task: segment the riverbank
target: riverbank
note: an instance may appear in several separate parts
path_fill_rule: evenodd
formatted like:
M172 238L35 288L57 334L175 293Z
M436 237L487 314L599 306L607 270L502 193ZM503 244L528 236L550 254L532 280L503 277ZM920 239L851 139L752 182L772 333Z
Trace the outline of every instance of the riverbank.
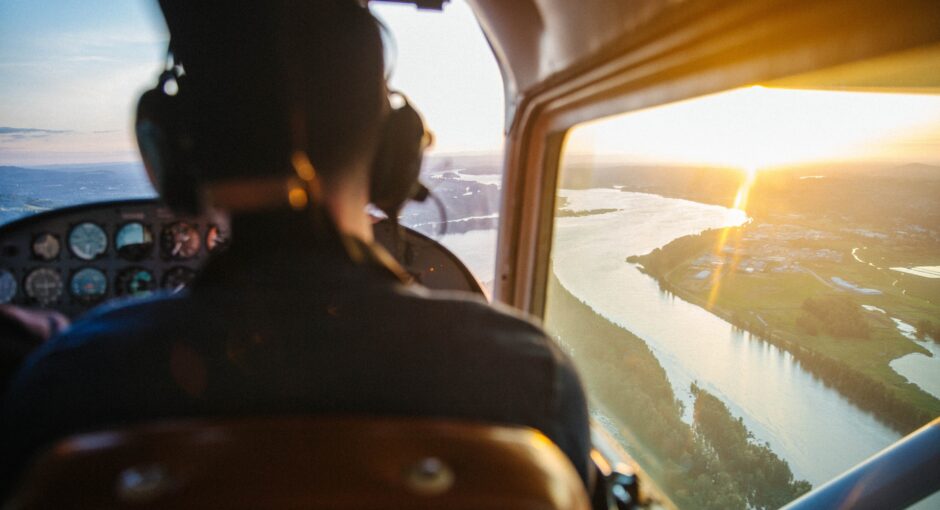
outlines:
M719 398L761 443L766 443L782 458L788 461L794 474L815 484L823 483L901 438L899 434L806 371L791 354L768 343L750 339L749 335L701 307L662 292L656 280L623 261L626 256L646 254L681 237L714 228L739 225L748 219L741 211L646 194L600 189L596 190L561 190L572 210L616 209L616 212L560 218L555 225L552 268L562 285L600 316L639 337L653 353L666 374L674 396L684 404L682 419L688 424L693 422L694 397L689 388L694 382Z
M738 328L791 354L800 365L827 386L835 389L856 405L900 433L910 432L940 413L940 401L896 373L889 365L890 360L924 349L899 335L891 321L876 322L862 317L868 338L842 338L823 333L801 331L797 323L815 323L805 317L806 299L835 292L812 268L826 272L828 260L811 267L805 261L801 265L768 267L758 266L739 253L748 253L746 242L741 243L741 228L723 232L716 230L677 239L647 255L629 258L628 262L639 264L638 268L658 282L661 290L707 310ZM876 297L879 306L895 308L896 297L887 292ZM735 243L735 250L727 254L715 255L720 239ZM833 258L831 252L816 248L810 255ZM713 270L702 269L702 261L712 264Z
M575 361L586 387L590 389L592 406L600 408L618 425L628 451L679 506L699 508L776 508L809 489L807 481L794 481L790 467L766 446L759 444L725 405L699 387L689 389L697 395L692 426L682 420L683 405L676 397L663 367L643 340L609 321L572 295L552 273L549 283L549 300L546 327ZM741 463L740 452L749 452L749 463Z

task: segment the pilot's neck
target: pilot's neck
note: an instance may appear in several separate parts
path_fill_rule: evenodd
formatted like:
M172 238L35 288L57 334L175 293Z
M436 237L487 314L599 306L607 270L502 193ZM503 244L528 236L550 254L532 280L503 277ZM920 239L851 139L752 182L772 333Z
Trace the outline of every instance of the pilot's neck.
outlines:
M354 178L331 183L324 187L324 204L325 208L332 218L338 230L343 234L357 238L370 244L373 240L372 221L365 209L369 203L368 184L366 178Z
M322 191L322 202L320 212L329 216L329 228L323 230L322 215L318 221L309 209L295 210L285 203L271 207L233 212L231 226L233 240L240 251L250 252L263 247L280 246L285 248L293 246L302 250L328 250L327 246L339 243L334 233L339 232L346 236L357 238L367 244L373 242L372 221L366 211L368 200L368 185L365 179L347 179L324 183Z

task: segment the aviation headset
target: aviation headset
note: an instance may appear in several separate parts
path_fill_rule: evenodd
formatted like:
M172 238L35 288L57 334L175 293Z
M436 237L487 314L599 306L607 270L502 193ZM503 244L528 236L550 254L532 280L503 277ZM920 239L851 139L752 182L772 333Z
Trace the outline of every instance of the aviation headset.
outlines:
M195 214L201 211L203 204L201 173L195 155L194 123L192 116L197 111L187 90L186 75L180 65L174 61L171 49L168 56L168 69L161 73L156 86L142 95L138 103L135 129L139 148L150 180L168 206L181 213ZM380 136L370 171L370 201L394 221L403 205L410 199L421 201L428 197L428 190L418 180L424 150L430 145L432 136L425 128L420 115L401 93L391 92L390 97L400 96L402 104L396 108L389 99L389 109L380 130ZM311 193L311 200L316 201L317 193ZM310 164L303 151L305 164Z

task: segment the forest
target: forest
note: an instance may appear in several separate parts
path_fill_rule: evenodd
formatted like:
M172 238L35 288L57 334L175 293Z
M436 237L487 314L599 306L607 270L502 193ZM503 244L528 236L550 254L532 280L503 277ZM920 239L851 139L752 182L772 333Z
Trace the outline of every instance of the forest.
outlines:
M588 389L592 407L603 411L619 425L623 443L679 507L711 509L777 508L812 488L807 481L795 481L788 464L763 445L757 444L738 419L734 418L723 404L701 388L691 388L697 395L693 426L682 420L683 405L676 397L663 368L642 339L606 320L573 296L552 275L546 326L564 348L571 354Z
M832 336L839 337L870 338L870 329L861 312L861 307L847 296L835 295L807 298L802 304L801 309L804 313L799 316L796 321L797 326L805 333L814 336L822 331Z
M734 418L725 404L697 385L693 384L691 390L695 397L694 412L695 433L707 441L707 447L714 451L724 471L732 475L737 483L747 494L748 506L752 508L779 508L793 499L798 495L808 491L811 487L807 481L795 481L788 465L773 453L767 445L757 443L753 436L746 428L741 418Z
M669 271L690 259L707 252L715 246L715 242L720 230L712 229L698 234L685 236L678 238L661 248L657 248L648 254L638 256L634 255L626 258L626 262L642 265L641 271L661 281Z

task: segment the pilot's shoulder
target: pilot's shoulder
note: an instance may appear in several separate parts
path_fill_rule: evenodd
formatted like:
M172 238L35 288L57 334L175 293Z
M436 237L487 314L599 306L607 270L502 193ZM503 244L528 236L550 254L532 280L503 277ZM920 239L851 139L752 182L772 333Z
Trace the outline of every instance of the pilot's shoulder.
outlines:
M47 341L30 355L20 368L10 387L25 395L32 395L32 391L38 388L46 388L37 391L61 391L70 388L66 393L88 385L109 380L104 374L114 375L124 369L147 361L155 350L159 350L161 346L145 340L153 338L153 324L147 322L155 310L181 310L186 306L180 296L170 295L156 295L148 298L128 300L113 304L107 304L91 311L76 321L68 328ZM69 380L69 384L47 384L51 381Z
M131 298L112 301L99 306L84 315L61 333L47 342L41 349L44 353L82 348L91 342L104 343L114 341L130 347L133 342L133 335L127 335L131 330L142 331L149 329L147 323L161 317L165 318L172 315L174 309L181 310L185 308L185 293L160 292L144 298Z
M490 303L476 294L454 291L434 291L418 286L412 286L402 291L407 303L416 309L422 318L434 322L436 327L445 327L450 333L459 337L468 336L477 339L489 338L498 341L526 342L555 351L556 347L535 319L511 307L497 303Z

